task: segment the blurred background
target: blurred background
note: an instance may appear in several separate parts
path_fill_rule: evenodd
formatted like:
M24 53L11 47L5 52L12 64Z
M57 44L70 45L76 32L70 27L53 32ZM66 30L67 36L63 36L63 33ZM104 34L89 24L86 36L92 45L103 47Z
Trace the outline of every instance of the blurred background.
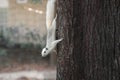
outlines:
M44 46L45 46L46 40L46 33L45 20L46 6L47 0L0 0L0 80L55 80L56 76L56 53L52 53L52 54L46 57L42 58L41 55L41 51Z

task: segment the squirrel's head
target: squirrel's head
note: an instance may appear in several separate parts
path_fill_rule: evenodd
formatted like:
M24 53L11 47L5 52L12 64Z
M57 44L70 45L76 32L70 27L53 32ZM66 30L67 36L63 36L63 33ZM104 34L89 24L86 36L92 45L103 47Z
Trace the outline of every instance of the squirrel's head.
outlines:
M48 55L50 53L48 48L43 48L42 53L41 52L42 57L44 57Z

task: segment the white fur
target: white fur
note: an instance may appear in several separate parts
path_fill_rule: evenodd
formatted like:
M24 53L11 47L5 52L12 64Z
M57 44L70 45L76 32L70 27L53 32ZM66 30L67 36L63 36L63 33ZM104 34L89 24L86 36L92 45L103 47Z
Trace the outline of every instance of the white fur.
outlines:
M47 4L46 15L46 23L47 29L50 27L55 16L55 4L56 0L48 0Z
M47 35L46 45L44 49L43 47L42 53L41 53L43 57L47 56L53 49L54 51L54 49L59 42L63 40L62 38L57 40L55 40L56 27L56 23L57 15L56 16L54 19L55 11L55 4L56 0L48 0L47 5L46 17L46 21Z

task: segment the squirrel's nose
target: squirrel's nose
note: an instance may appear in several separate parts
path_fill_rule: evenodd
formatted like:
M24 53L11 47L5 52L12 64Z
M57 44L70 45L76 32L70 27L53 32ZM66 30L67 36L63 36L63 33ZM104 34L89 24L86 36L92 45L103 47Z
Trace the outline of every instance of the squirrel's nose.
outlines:
M41 56L44 57L44 54L41 53Z
M45 55L41 53L40 55L43 56Z

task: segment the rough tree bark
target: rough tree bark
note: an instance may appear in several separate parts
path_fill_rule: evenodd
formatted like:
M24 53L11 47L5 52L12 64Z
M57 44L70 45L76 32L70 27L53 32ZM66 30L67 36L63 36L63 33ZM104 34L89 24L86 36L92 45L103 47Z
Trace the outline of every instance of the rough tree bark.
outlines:
M57 63L57 80L120 80L120 30L120 0L57 0L57 11L58 15L57 24L58 30L57 34L59 38L63 37L65 39L59 44L58 48Z

